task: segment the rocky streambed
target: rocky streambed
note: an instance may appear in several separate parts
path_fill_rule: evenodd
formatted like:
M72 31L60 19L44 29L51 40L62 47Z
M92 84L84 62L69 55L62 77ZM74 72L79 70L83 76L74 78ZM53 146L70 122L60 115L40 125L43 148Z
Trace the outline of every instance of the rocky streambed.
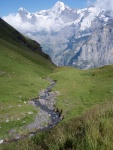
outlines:
M22 127L23 129L27 130L27 133L25 135L21 135L17 134L16 135L14 138L7 140L0 140L0 144L5 143L12 142L16 141L20 139L24 139L33 136L39 132L44 131L50 129L59 123L63 118L62 115L61 117L62 112L55 108L56 99L59 94L60 93L56 91L52 91L52 89L55 85L56 83L57 82L52 80L48 78L46 79L49 80L51 84L45 90L41 90L39 93L39 97L37 98L35 98L29 101L30 104L34 105L34 107L38 107L39 109L38 113L35 117L34 122L26 126Z
M28 131L29 130L34 129L42 130L40 131L46 130L51 128L57 124L58 124L59 121L63 119L61 116L62 111L57 111L59 110L55 108L56 99L59 94L59 92L55 91L51 91L54 86L55 86L56 82L51 80L52 79L48 79L51 83L51 85L44 90L41 90L39 93L39 97L37 98L32 99L30 102L32 104L36 107L39 107L40 109L37 116L36 115L35 121L27 126Z

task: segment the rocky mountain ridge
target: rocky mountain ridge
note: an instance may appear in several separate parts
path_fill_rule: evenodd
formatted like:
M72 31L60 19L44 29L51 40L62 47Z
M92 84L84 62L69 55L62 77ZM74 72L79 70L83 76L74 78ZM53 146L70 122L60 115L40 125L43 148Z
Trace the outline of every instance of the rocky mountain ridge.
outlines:
M12 25L16 27L19 30L31 38L37 41L42 45L43 51L50 55L50 56L55 64L59 66L66 65L70 65L85 69L86 68L96 67L104 65L106 65L106 63L100 63L102 64L98 65L95 64L99 64L96 58L91 57L91 64L84 62L83 64L82 57L80 60L82 50L84 50L80 48L86 43L88 44L87 41L93 33L93 32L99 28L104 28L108 22L112 17L111 12L103 10L96 6L95 5L87 8L81 9L72 9L63 3L59 1L50 9L40 11L35 13L31 13L24 9L25 8L20 8L17 13L17 14L13 15L14 18L19 18L21 23L22 23L22 27L17 27L12 22ZM10 23L8 16L3 19ZM105 53L104 55L102 50L98 52L105 56ZM77 59L75 62L75 58ZM84 60L86 60L87 61L85 57Z
M99 28L92 32L92 33L84 44L79 47L79 50L75 55L70 61L68 65L83 69L86 69L98 67L106 65L113 64L113 26L109 25L107 25L104 27Z

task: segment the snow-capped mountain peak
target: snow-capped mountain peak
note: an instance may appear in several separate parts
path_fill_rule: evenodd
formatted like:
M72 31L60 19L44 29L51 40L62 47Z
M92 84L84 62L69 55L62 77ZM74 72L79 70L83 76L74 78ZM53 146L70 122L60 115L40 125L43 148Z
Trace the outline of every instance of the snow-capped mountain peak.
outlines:
M103 14L100 9L97 7L95 5L87 8L81 9L73 9L64 4L63 2L59 1L53 6L53 7L47 10L42 10L38 12L34 13L31 13L26 10L27 9L21 8L19 9L17 13L21 20L20 19L20 23L22 20L24 26L27 24L25 23L29 23L28 26L32 26L35 31L39 31L43 30L48 32L50 31L51 33L51 30L57 32L55 31L60 31L62 28L73 25L76 27L74 28L78 28L78 31L83 31L87 32L89 27L94 29L99 24L101 24L102 20L106 25L106 22L109 18L107 14L106 15L104 11ZM46 21L46 25L45 27L45 23ZM17 24L16 22L15 24Z
M21 8L18 9L18 13L21 18L23 22L25 22L30 19L32 18L30 17L32 17L30 12L29 12L25 9L21 7Z
M18 9L18 12L21 13L26 13L24 12L28 13L28 11L24 8L22 7Z
M50 8L51 12L52 12L56 14L59 14L67 8L68 9L70 8L67 6L62 2L58 1L52 8L51 10Z
M65 8L65 4L62 2L58 1L54 6L54 9L56 7L57 8L61 8L63 11Z

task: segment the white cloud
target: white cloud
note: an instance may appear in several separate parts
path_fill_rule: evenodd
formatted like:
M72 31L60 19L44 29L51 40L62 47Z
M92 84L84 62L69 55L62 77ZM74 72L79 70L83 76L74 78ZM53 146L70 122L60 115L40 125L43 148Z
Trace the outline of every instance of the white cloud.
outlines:
M31 30L34 31L35 29L33 25L31 23L27 22L23 23L19 14L18 13L16 14L9 14L8 16L4 16L3 19L12 26L16 29L20 31L21 32L26 32Z
M113 13L113 0L98 0L95 2L95 6L100 8L102 10L108 11L112 11Z
M58 31L57 30L61 29L61 26L63 26L64 22L60 19L56 21L55 19L56 15L55 17L52 13L51 15L47 17L47 16L40 15L36 15L37 18L35 22L31 23L33 22L26 21L28 22L23 22L21 16L20 17L19 13L15 14L9 14L8 16L4 16L3 19L12 26L18 30L23 33L30 32L35 32L43 30L49 31L54 30Z
M87 2L88 7L89 6L94 5L100 9L102 10L109 11L113 12L113 0L86 0Z

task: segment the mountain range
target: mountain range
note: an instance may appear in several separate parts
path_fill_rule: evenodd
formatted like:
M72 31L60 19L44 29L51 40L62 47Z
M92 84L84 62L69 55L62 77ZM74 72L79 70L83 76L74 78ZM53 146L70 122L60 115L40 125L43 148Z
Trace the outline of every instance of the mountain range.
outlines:
M46 10L42 10L35 13L29 13L25 8L20 8L17 13L2 18L6 21L21 32L31 38L37 41L41 44L43 51L49 55L54 63L59 66L72 66L83 69L93 68L111 64L113 63L112 36L112 13L100 8L96 5L91 6L87 8L81 9L73 9L67 6L63 2L58 1L51 9Z

